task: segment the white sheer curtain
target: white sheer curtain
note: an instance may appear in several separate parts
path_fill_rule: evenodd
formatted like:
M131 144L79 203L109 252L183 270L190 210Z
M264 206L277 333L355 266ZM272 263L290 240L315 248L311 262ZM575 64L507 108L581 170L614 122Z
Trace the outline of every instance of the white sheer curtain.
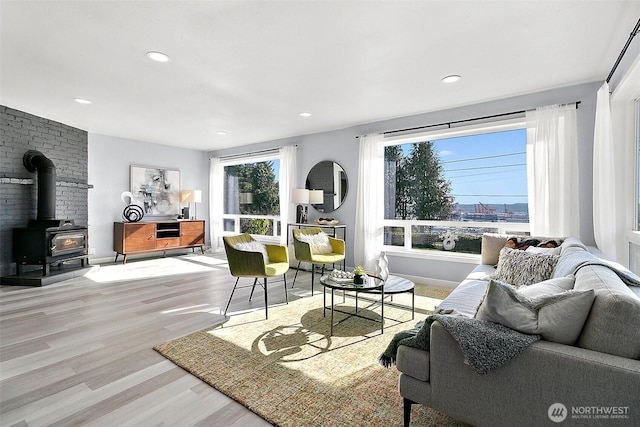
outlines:
M210 183L209 187L210 191L209 198L209 211L210 215L209 222L210 230L211 248L215 251L219 250L218 246L219 242L220 233L222 229L223 199L224 177L224 170L219 158L210 158Z
M355 265L362 265L368 271L374 271L375 262L380 253L383 242L384 188L384 139L382 134L374 134L361 137L359 147L359 165L357 186L354 246L354 259Z
M290 207L290 196L291 190L295 187L295 183L297 171L296 160L296 146L285 146L280 149L279 187L280 212L281 224L281 229L280 244L285 245L287 238L287 224L295 222L295 213Z
M609 84L605 82L597 92L597 97L594 136L593 167L593 208L594 236L598 248L613 259L616 259L617 231L615 208L617 195L615 150L613 137Z
M576 110L575 103L565 106L553 105L526 112L527 130L527 165L530 229L532 235L551 236L579 236L580 229L579 218L578 148L577 135Z

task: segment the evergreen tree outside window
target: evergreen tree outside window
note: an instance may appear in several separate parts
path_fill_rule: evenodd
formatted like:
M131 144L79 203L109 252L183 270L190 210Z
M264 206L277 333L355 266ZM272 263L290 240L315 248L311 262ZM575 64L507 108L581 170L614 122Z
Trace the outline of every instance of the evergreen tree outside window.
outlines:
M421 139L409 136L406 142L399 138L385 147L384 244L388 246L403 246L407 249L421 250L425 249L479 254L481 249L481 237L483 232L497 232L506 228L505 223L519 223L520 227L510 226L521 231L528 222L526 155L526 129L514 121L507 130L494 132L489 129L497 128L494 123L470 132L451 131L460 133L447 139L447 131L442 131L435 137ZM402 226L403 222L411 227Z

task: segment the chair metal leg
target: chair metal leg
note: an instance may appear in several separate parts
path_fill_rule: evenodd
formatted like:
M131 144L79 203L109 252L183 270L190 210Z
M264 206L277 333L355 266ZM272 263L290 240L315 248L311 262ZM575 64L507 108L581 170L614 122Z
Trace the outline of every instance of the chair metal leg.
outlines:
M288 305L288 298L287 287L286 278L286 274L287 273L283 274L284 288L285 296L285 300Z
M254 280L254 281L250 295L249 300L250 302L252 297L252 296L254 292L256 284L257 284L258 279L257 276Z
M311 283L312 293L312 297L314 294L314 286L315 268L315 264L312 263L311 265L312 279Z
M265 310L265 319L268 319L268 305L267 286L267 279L265 276L264 281L264 292Z
M227 304L225 309L224 314L226 316L227 311L234 293L236 289L239 280L239 276L236 280L235 284L230 297Z
M298 264L295 275L294 276L294 282L293 280L292 289L295 285L295 283L300 266L301 262L300 260L298 263Z

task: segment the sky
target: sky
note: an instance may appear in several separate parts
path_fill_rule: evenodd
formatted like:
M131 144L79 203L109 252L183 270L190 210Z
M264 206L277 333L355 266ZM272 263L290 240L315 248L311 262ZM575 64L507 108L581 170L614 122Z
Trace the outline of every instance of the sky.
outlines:
M446 177L452 184L452 192L457 202L463 204L475 204L479 202L486 204L496 204L527 203L526 150L526 129L509 131L453 138L433 141L434 150L439 154Z

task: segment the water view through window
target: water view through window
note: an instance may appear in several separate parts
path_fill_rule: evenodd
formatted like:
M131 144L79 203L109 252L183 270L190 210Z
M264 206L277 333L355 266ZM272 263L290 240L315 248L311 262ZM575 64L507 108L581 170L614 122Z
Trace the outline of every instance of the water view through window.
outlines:
M517 129L508 131L487 133L444 139L430 140L385 147L385 245L406 246L410 237L410 249L431 249L480 254L481 238L483 232L502 232L508 229L510 224L527 224L529 220L528 209L526 159L526 129ZM517 233L523 231L522 227L512 227ZM410 228L398 221L410 222Z

